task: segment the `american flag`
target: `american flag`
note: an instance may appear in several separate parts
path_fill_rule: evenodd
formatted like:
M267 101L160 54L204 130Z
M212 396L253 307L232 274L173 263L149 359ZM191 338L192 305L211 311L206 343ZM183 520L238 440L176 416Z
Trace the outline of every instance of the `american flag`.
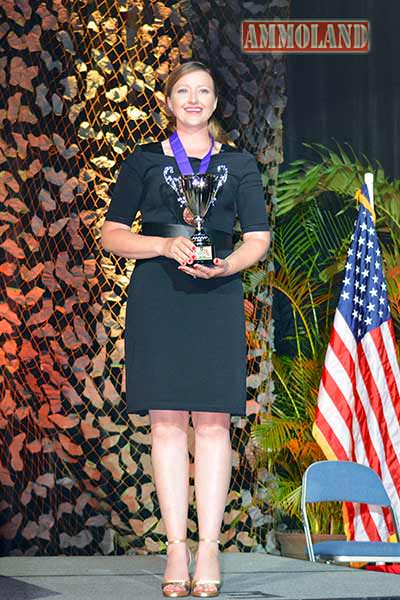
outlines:
M381 254L374 223L374 212L369 202L368 190L366 185L355 195L360 203L351 244L348 250L343 283L324 364L318 398L313 434L328 459L347 460L358 462L374 469L381 478L396 512L400 517L400 372L397 356L393 324L391 319ZM378 508L346 503L347 514L346 531L348 539L387 541L394 532L389 518Z

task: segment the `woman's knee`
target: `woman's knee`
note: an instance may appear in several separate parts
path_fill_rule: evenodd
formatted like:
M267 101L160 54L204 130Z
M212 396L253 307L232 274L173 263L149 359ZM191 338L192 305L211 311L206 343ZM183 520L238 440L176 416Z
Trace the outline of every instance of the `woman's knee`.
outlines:
M202 413L198 412L196 413L192 413L192 418L195 434L197 436L207 437L209 439L222 439L229 438L230 432L230 415L226 413Z
M163 442L186 440L188 431L188 412L184 411L150 410L151 433L153 441L156 439Z

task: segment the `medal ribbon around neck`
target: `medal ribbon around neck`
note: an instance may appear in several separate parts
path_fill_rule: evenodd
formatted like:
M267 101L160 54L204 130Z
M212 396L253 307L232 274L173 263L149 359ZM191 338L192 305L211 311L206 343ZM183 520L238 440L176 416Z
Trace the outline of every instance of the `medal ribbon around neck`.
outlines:
M195 174L185 149L176 131L169 138L170 145L182 176ZM214 139L212 135L210 135L211 143L210 149L207 153L201 160L200 166L197 174L206 174L209 165L214 144Z

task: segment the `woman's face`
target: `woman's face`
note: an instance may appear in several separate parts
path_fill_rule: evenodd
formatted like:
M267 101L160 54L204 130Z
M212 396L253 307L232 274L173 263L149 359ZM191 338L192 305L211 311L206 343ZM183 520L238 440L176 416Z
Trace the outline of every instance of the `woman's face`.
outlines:
M207 72L202 70L196 70L182 76L173 86L170 97L167 97L167 103L170 110L174 115L176 119L176 126L193 127L206 126L217 105L217 99L214 92L213 80Z

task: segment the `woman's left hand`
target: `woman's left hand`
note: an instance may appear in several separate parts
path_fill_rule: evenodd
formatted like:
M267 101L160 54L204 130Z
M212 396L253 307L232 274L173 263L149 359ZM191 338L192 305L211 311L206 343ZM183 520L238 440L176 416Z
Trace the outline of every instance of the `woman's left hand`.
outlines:
M188 265L179 266L178 269L195 278L212 279L210 278L225 276L230 275L231 265L227 259L216 258L213 260L214 266L210 267L205 266L198 264L196 264L192 267Z

